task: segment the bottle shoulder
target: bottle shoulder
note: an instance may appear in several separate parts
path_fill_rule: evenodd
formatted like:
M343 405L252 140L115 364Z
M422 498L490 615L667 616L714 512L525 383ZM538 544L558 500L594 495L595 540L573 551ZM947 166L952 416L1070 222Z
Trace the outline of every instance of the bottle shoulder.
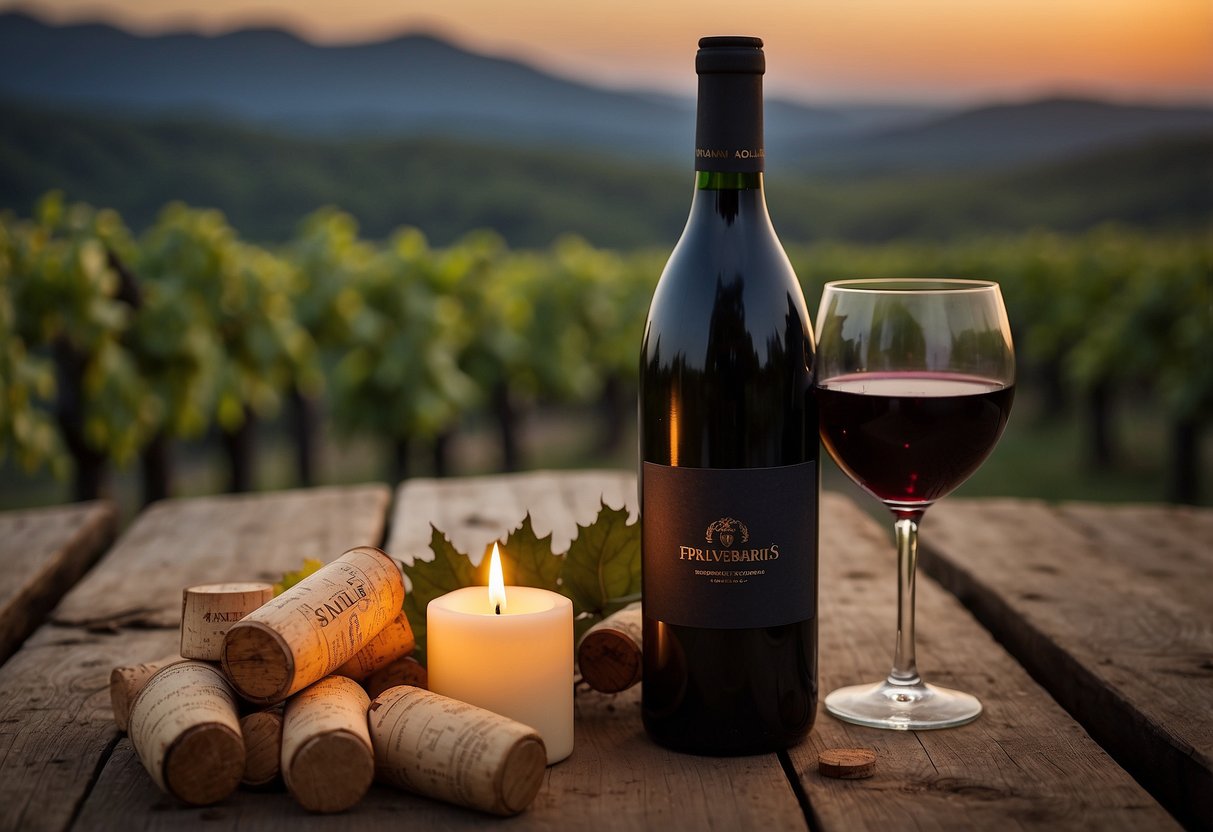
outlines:
M660 335L666 340L668 355L671 340L679 343L678 351L701 356L708 347L712 329L726 323L733 329L748 333L750 340L762 345L772 339L812 338L810 320L800 283L784 251L773 233L766 239L735 241L706 240L684 235L670 257L656 287L645 328L646 354L652 341Z

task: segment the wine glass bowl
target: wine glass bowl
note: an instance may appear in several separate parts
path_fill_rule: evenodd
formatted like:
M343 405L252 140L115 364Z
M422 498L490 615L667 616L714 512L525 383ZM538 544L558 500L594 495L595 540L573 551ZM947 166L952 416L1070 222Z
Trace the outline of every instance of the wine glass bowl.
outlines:
M898 629L892 669L884 682L840 688L825 698L826 710L844 720L869 726L902 729L942 728L967 723L981 714L981 703L971 695L926 684L917 672L914 644L914 599L918 525L928 507L954 489L978 469L1002 435L1013 399L1015 364L1009 324L998 285L990 281L885 279L842 281L826 284L818 316L817 391L823 445L845 474L893 512L898 548Z

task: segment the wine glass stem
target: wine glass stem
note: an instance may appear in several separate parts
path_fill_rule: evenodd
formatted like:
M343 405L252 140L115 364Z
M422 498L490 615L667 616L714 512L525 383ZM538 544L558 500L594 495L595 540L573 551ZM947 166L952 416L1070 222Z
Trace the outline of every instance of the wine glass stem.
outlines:
M916 577L918 522L922 517L922 512L915 512L913 516L900 515L894 523L898 554L898 603L896 643L892 669L887 680L892 685L909 686L922 684L916 667L915 644L915 587Z

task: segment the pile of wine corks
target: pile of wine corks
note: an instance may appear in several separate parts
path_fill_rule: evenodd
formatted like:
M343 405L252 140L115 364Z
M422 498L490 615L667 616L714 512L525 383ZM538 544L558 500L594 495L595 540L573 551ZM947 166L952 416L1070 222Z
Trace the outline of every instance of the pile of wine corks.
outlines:
M379 549L358 546L274 598L269 584L229 583L187 588L184 592L180 655L112 670L110 688L116 725L127 732L141 761L159 788L190 806L221 802L240 786L266 790L281 782L299 805L311 812L340 812L358 804L375 779L411 791L500 815L516 814L528 806L541 785L546 759L543 743L531 727L426 691L426 671L411 655L416 640L402 609L405 591L400 566ZM477 756L463 753L470 743L485 751Z

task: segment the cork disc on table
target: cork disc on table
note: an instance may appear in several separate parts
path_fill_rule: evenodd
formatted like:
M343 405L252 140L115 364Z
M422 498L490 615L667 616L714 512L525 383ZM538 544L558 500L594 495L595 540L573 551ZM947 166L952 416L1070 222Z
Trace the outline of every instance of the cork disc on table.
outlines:
M512 815L520 812L530 805L540 789L547 765L547 754L545 745L538 737L530 736L521 739L510 749L495 787L495 792L499 799L503 813Z
M166 753L163 772L166 791L186 803L201 806L218 802L233 792L240 783L245 767L245 754L243 741L240 735L224 725L209 723L196 726L183 733Z
M874 771L877 757L875 751L865 748L834 748L824 750L818 754L818 772L824 776L841 779L860 779L872 776Z
M622 691L639 682L642 674L642 654L632 637L617 630L605 628L589 634L583 639L578 651L578 665L583 679L595 690L610 693Z
M278 633L260 622L242 621L227 632L223 647L222 662L223 669L237 691L248 700L267 704L282 700L287 696L294 681L295 665L290 648Z
M297 802L306 810L321 813L340 812L357 804L370 788L374 775L374 757L372 749L360 738L346 731L336 731L313 738L300 747L283 771L288 789Z

